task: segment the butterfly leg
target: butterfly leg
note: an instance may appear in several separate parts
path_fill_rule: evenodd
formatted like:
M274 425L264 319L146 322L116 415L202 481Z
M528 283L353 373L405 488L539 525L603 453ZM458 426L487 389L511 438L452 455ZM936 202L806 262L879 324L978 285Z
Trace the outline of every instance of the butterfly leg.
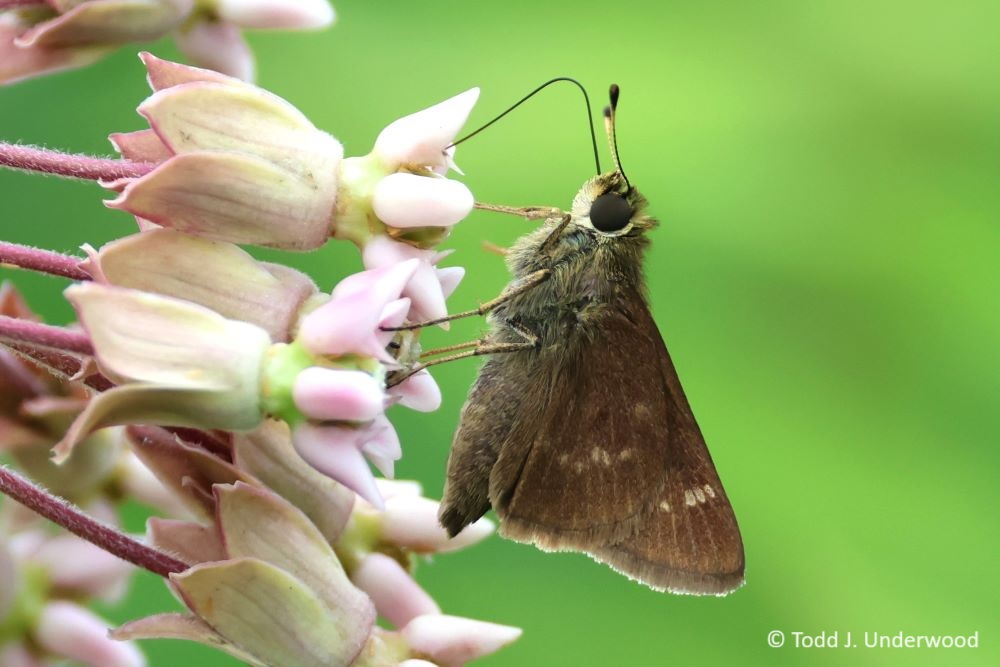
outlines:
M384 327L382 331L399 331L412 330L474 316L484 315L510 299L531 289L550 277L551 273L550 269L541 269L524 277L509 287L497 297L485 303L481 304L478 308L422 322L405 324L395 327Z
M503 257L505 257L509 252L509 248L497 245L489 241L484 240L481 245L483 250L489 253Z
M478 356L509 353L527 350L537 347L538 341L538 336L529 330L515 323L508 321L506 325L524 339L522 341L508 342L491 342L484 340L471 341L426 352L422 356L429 356L459 350L465 350L439 358L421 362L409 370L393 373L387 380L386 386L390 388L399 384L415 374L432 366L461 359Z
M561 218L558 218L559 222L546 238L539 248L539 253L547 255L554 245L558 242L559 238L573 217L566 213L561 213ZM556 220L552 218L546 221Z
M528 220L542 220L561 217L564 214L562 210L554 207L517 207L502 205L490 204L476 201L474 205L476 209L513 215L524 218Z
M468 349L474 347L480 343L479 339L453 345L433 349L425 351L420 354L421 358L436 356L447 352L451 352Z

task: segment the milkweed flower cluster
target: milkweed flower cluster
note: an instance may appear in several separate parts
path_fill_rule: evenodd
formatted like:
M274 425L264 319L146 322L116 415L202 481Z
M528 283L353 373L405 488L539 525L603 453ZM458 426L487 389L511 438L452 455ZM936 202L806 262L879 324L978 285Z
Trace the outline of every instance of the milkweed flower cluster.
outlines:
M67 505L0 467L0 489L94 543L63 536L10 541L0 567L27 567L43 561L47 540L70 539L109 558L94 544L163 576L188 611L135 620L113 631L113 652L82 656L67 651L52 619L84 637L104 623L44 588L21 593L0 589L0 625L13 618L22 641L3 647L0 656L37 661L60 655L92 665L142 665L131 640L177 637L217 647L252 665L459 665L505 646L521 634L517 628L446 615L412 576L419 557L469 546L491 534L494 525L482 518L451 539L437 521L438 503L422 496L419 484L374 478L369 463L390 479L403 448L386 411L397 405L422 412L438 409L442 394L426 369L410 375L420 356L419 333L400 326L443 317L464 270L438 265L448 254L438 246L473 207L472 193L446 174L454 165L453 141L478 98L477 88L388 124L365 156L345 157L342 145L283 99L236 78L141 54L154 93L138 108L149 128L111 135L121 161L69 156L18 146L0 146L2 164L96 180L114 196L105 204L134 216L139 231L97 247L85 246L83 259L0 243L0 260L73 278L65 293L78 321L66 329L40 324L11 286L0 291L0 385L0 444L30 476L81 507ZM356 245L364 268L325 290L299 270L254 258L241 244L310 252L332 238ZM114 505L124 497L138 497L158 511L141 540L113 530ZM81 556L88 583L126 580L131 568ZM47 612L22 622L6 601L48 599ZM50 582L75 572L54 556ZM408 373L403 382L388 382L393 373ZM242 3L225 3L232 18Z
M0 85L49 72L92 64L125 43L154 41L172 33L179 48L196 64L248 80L254 78L254 59L241 34L242 29L317 29L331 25L335 12L325 0L25 0L11 3L0 3Z
M108 637L108 623L80 604L78 600L92 598L114 603L124 591L132 574L131 566L88 542L68 534L54 534L39 520L13 516L9 502L0 516L8 525L4 535L0 536L0 636L13 639L0 644L0 664L12 667L42 665L54 660L67 659L80 663L113 667L145 667L147 661L132 642L118 642Z

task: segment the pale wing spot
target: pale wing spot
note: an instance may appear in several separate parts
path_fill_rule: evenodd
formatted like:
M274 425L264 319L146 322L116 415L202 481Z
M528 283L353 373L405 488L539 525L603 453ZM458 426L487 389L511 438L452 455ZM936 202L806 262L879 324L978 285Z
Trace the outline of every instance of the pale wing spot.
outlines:
M704 492L700 488L695 488L693 491L698 503L703 504L706 500Z
M611 462L611 459L608 453L605 449L596 446L591 449L590 457L593 463L597 464L599 463L605 466L610 466Z
M692 491L686 490L684 493L685 505L690 507L696 505L696 500L694 495Z
M669 503L665 500L664 500L659 503L659 507L662 511L666 512L670 512L670 507Z
M560 454L558 458L558 463L562 466L567 466L569 461L569 455L567 454Z
M584 469L584 463L580 461L576 461L575 463L574 461L573 467L576 473L582 473Z
M650 408L646 405L642 403L635 403L632 409L634 418L641 420L647 420L652 414Z
M618 457L619 461L624 462L628 461L633 457L634 451L632 448L627 448L618 453Z
M710 485L706 484L703 487L705 494L710 498L715 498L716 494L713 488Z

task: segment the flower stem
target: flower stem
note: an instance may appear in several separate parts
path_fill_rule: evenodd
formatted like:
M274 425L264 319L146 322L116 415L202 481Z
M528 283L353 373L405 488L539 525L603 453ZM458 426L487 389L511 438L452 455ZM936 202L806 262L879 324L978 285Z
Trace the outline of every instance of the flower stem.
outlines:
M61 327L42 324L28 320L4 316L0 316L0 339L7 339L35 344L66 351L89 355L94 355L93 347L88 336L83 331L74 331Z
M21 268L82 281L91 279L90 275L78 266L82 258L66 255L52 251L0 241L0 263Z
M0 466L0 491L42 516L121 559L164 577L188 569L187 564L140 542L93 518L66 501L48 493L6 466Z
M33 147L0 142L0 165L18 169L46 173L79 179L112 181L121 178L140 177L150 172L157 165L148 163L64 153Z

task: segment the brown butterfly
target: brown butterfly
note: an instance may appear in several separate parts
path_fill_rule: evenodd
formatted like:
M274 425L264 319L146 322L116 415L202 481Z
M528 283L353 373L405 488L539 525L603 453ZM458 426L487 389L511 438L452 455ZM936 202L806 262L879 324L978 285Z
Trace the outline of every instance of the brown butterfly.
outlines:
M550 551L580 551L655 589L694 594L726 594L744 582L744 553L740 532L732 509L646 301L641 261L656 221L644 213L646 201L623 174L617 154L613 123L619 89L612 85L610 106L605 109L606 128L616 169L588 180L578 192L568 215L556 209L523 209L485 205L479 207L547 221L520 240L507 252L507 263L515 278L500 296L471 314L488 312L492 331L470 351L447 359L490 353L465 404L450 455L440 521L452 536L493 508L500 517L500 535Z

